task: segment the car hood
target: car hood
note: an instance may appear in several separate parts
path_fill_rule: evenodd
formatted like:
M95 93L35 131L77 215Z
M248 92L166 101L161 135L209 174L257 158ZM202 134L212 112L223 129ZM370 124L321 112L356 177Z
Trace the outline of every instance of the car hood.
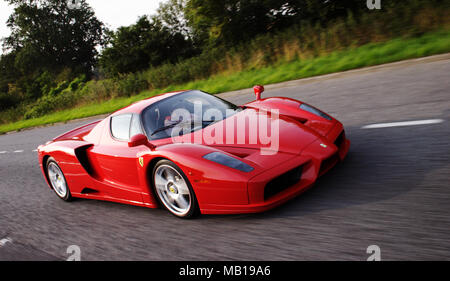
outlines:
M263 151L267 154L275 154L279 152L293 154L299 154L310 144L321 137L317 132L303 124L299 121L282 115L278 117L273 115L263 113L259 110L250 108L242 111L222 121L218 122L191 134L180 137L183 142L191 142L198 143L201 139L201 144L214 147L231 153L239 156L244 157L254 150Z

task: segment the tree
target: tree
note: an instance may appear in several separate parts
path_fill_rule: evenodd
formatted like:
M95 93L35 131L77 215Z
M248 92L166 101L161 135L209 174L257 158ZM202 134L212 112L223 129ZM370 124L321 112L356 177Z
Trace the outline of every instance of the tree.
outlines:
M79 5L74 8L68 6L68 0L6 0L9 4L14 6L14 11L7 21L7 25L11 30L11 35L4 39L3 46L6 52L15 52L15 67L24 75L32 75L44 71L50 71L55 74L68 67L76 74L90 74L96 62L97 52L96 47L103 43L104 28L102 23L97 19L94 12L88 5L85 0L77 0Z
M103 50L100 60L101 69L109 75L125 74L144 70L152 66L156 66L170 62L174 63L180 59L190 56L192 52L192 44L189 39L179 31L171 29L158 19L142 16L134 25L119 28L117 32L110 33L110 39L108 43L108 47Z
M176 34L181 34L187 38L192 40L192 31L188 24L185 13L186 5L189 0L169 0L166 2L162 2L159 7L155 16L152 16L152 19L168 29L171 33Z
M15 54L13 53L9 53L7 54L3 54L0 58L0 93L7 93L9 90L9 84L14 83L14 81L18 79L20 75L17 70L14 66L15 58Z
M214 46L224 44L230 46L243 41L248 40L259 34L285 29L294 24L298 24L302 22L307 22L311 24L326 24L338 17L346 16L349 11L354 11L360 9L365 5L365 1L355 0L189 0L186 7L186 18L194 36L198 41L208 45L212 44Z

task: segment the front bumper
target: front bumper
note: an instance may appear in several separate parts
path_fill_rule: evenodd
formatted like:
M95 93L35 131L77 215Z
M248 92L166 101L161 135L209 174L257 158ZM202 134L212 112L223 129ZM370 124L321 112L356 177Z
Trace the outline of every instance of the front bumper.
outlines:
M204 205L201 211L204 214L226 214L249 213L257 213L266 211L276 207L297 196L312 187L316 180L327 172L346 157L350 146L350 141L346 139L345 134L338 147L334 144L330 143L324 144L322 140L318 140L305 149L301 155L290 160L277 167L256 176L249 180L248 185L249 204L243 205L222 205L210 204ZM301 176L299 181L292 185L282 189L277 193L269 197L265 197L265 190L268 183L280 176L299 167L301 166Z

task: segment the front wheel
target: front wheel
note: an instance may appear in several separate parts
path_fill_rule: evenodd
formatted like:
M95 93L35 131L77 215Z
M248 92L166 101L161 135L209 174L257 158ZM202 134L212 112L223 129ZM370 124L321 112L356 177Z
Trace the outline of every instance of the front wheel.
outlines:
M179 167L171 161L167 160L160 160L153 170L153 181L155 192L160 203L169 211L174 215L181 218L191 218L198 214L198 204L192 188L187 178Z
M46 169L48 178L51 186L59 198L65 201L69 201L72 199L70 191L63 173L61 169L54 158L50 157L47 162L46 165Z

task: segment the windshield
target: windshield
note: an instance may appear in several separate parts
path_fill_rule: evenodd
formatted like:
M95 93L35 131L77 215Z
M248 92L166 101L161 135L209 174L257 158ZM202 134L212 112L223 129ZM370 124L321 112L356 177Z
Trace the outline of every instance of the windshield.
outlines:
M146 108L142 114L142 121L145 130L150 140L155 140L173 137L176 129L176 135L180 135L184 133L189 133L201 129L214 123L223 120L241 110L242 109L233 104L209 94L199 91L188 91L173 96L155 103Z

